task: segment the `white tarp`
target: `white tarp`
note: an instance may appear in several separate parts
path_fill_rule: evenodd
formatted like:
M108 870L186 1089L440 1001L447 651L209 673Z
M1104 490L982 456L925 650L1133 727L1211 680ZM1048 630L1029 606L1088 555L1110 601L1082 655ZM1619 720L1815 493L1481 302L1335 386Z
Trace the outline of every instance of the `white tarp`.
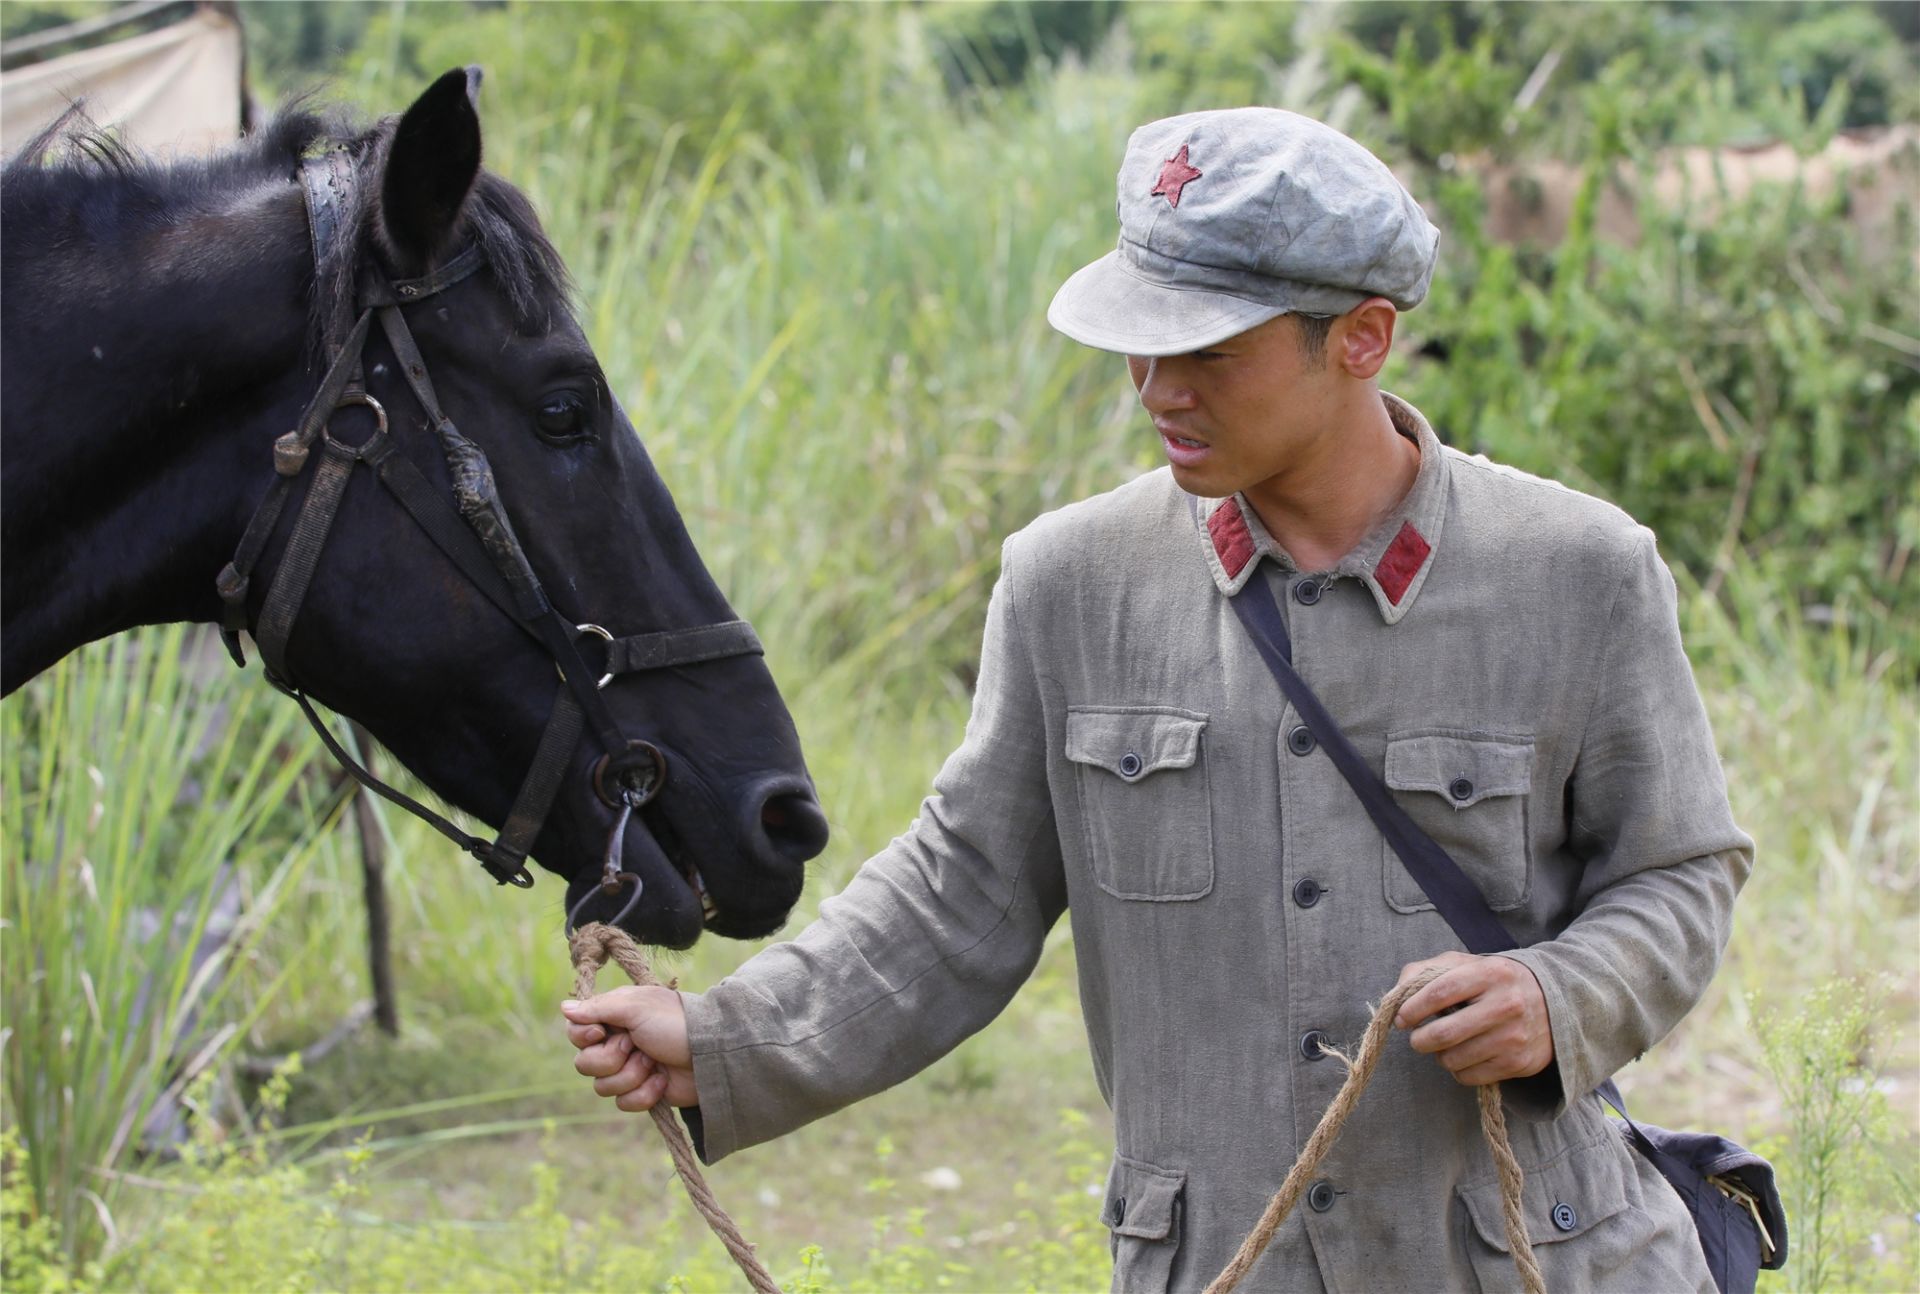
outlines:
M0 74L0 151L9 155L65 110L71 101L84 98L89 116L101 126L116 126L126 140L153 154L203 153L238 139L241 116L243 33L232 17L205 7L179 23Z

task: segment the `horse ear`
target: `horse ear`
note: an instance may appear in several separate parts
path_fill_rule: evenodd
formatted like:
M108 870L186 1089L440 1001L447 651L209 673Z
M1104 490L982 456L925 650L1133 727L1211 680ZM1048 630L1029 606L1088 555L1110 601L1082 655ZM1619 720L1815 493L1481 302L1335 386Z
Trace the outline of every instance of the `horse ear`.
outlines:
M393 135L382 182L380 230L389 249L409 265L424 268L452 237L459 223L459 214L478 175L481 162L481 134L476 104L482 69L472 66L453 70L438 78L403 115Z

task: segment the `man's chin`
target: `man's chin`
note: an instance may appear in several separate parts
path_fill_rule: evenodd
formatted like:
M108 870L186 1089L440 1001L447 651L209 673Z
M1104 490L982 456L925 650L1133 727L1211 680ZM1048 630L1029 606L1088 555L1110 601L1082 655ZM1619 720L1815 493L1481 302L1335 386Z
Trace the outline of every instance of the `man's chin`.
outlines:
M1239 487L1222 473L1211 469L1209 465L1187 467L1169 463L1175 483L1186 493L1199 497L1211 499L1223 498L1234 494Z

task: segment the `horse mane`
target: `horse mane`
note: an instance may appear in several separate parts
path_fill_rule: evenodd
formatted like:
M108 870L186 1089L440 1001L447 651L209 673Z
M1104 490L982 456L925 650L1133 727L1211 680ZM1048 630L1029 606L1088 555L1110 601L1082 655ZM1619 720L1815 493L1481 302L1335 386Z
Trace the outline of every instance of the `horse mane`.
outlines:
M84 100L76 103L7 159L0 173L0 222L12 226L24 208L83 209L91 229L124 221L130 235L174 213L209 207L224 196L263 182L290 180L302 159L333 148L346 150L359 170L380 169L399 118L393 116L363 126L345 109L316 104L312 92L291 98L265 125L230 147L204 157L158 159L137 150L86 115ZM544 233L530 203L511 183L483 169L462 212L463 225L523 327L540 328L556 305L563 309L573 290L564 262ZM355 290L355 276L373 249L380 192L377 183L356 184L340 217L343 234L318 268L313 296L314 336L319 337L327 303Z

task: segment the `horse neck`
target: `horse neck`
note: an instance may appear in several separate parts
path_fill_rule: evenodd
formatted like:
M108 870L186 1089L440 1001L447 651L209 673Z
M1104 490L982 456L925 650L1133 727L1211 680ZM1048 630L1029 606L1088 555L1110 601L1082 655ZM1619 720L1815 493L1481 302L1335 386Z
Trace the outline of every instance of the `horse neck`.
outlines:
M4 342L4 519L0 619L4 620L2 692L10 690L82 643L140 624L217 618L213 581L271 478L271 439L296 417L302 389L313 381L303 366L310 264L298 193L283 181L179 211L77 253L69 248L90 241L26 227L9 211ZM90 213L77 207L33 212L35 219L77 222Z

